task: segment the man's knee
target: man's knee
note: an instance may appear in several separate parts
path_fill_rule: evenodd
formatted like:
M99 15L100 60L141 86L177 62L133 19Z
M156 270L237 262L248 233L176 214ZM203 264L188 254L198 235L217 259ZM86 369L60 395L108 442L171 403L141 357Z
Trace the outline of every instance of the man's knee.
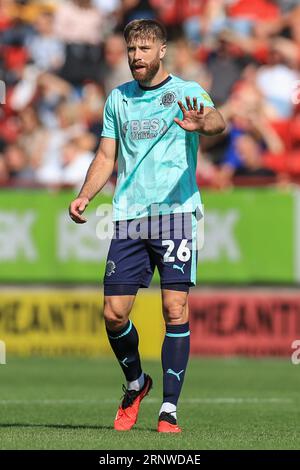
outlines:
M105 297L104 302L104 315L105 323L108 329L115 330L121 329L127 322L131 310L132 304L124 299L124 297L112 296L108 296L110 297Z
M188 320L187 303L187 298L180 296L176 296L176 293L173 297L166 300L164 300L163 306L164 318L166 323L173 324L179 324L184 323Z

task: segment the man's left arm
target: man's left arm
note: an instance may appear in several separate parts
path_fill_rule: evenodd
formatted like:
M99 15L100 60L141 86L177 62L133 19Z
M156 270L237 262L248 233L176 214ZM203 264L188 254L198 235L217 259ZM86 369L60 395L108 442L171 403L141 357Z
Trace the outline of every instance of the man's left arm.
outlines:
M226 125L224 120L222 116L219 111L214 108L208 107L204 107L203 120L199 120L199 128L198 132L203 135L207 136L211 136L216 135L222 133L225 129Z

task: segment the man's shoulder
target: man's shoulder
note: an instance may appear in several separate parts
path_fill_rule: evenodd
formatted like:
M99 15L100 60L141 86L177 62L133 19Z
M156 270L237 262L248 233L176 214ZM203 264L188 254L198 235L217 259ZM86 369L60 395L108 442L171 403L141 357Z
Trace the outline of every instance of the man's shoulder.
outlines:
M199 83L195 81L189 80L185 80L177 76L175 76L173 75L174 82L180 90L184 93L186 93L187 90L196 91L202 92L205 91Z
M172 74L171 73L172 79L173 80L169 82L171 83L172 82L180 85L182 86L186 86L191 84L195 85L199 85L200 86L196 81L187 80L180 77L176 75Z
M198 89L202 91L203 89L201 85L198 82L190 80L182 80L184 89Z
M178 78L178 87L181 91L183 100L185 96L197 96L201 97L205 105L210 107L214 105L209 95L203 87L198 82L190 80L184 80L177 77L175 78Z
M120 97L124 97L124 95L128 96L132 96L134 93L136 89L136 82L137 81L133 80L124 83L116 87L111 91L111 95L116 98Z

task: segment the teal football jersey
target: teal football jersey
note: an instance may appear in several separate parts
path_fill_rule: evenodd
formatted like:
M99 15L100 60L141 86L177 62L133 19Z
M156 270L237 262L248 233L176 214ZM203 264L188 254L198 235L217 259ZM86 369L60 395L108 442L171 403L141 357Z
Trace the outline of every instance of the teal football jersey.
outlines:
M185 96L197 97L198 108L201 102L207 107L214 107L212 100L202 87L196 82L183 80L173 75L169 75L163 82L156 86L144 88L135 80L124 84L112 90L106 101L104 111L102 137L118 139L118 175L113 202L113 220L123 220L155 215L183 212L192 212L201 207L201 200L196 181L197 152L199 143L199 134L195 132L187 132L174 122L175 117L182 119L182 113L176 101L180 100L185 104Z

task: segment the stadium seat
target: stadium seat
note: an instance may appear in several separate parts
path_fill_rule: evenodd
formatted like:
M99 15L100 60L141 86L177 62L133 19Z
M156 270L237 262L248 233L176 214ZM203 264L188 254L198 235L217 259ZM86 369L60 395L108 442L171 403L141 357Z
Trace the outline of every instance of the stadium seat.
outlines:
M270 123L272 127L278 135L282 140L284 144L286 150L290 150L292 148L291 143L291 137L290 133L291 125L292 120L288 119L284 119L280 120L277 120Z

